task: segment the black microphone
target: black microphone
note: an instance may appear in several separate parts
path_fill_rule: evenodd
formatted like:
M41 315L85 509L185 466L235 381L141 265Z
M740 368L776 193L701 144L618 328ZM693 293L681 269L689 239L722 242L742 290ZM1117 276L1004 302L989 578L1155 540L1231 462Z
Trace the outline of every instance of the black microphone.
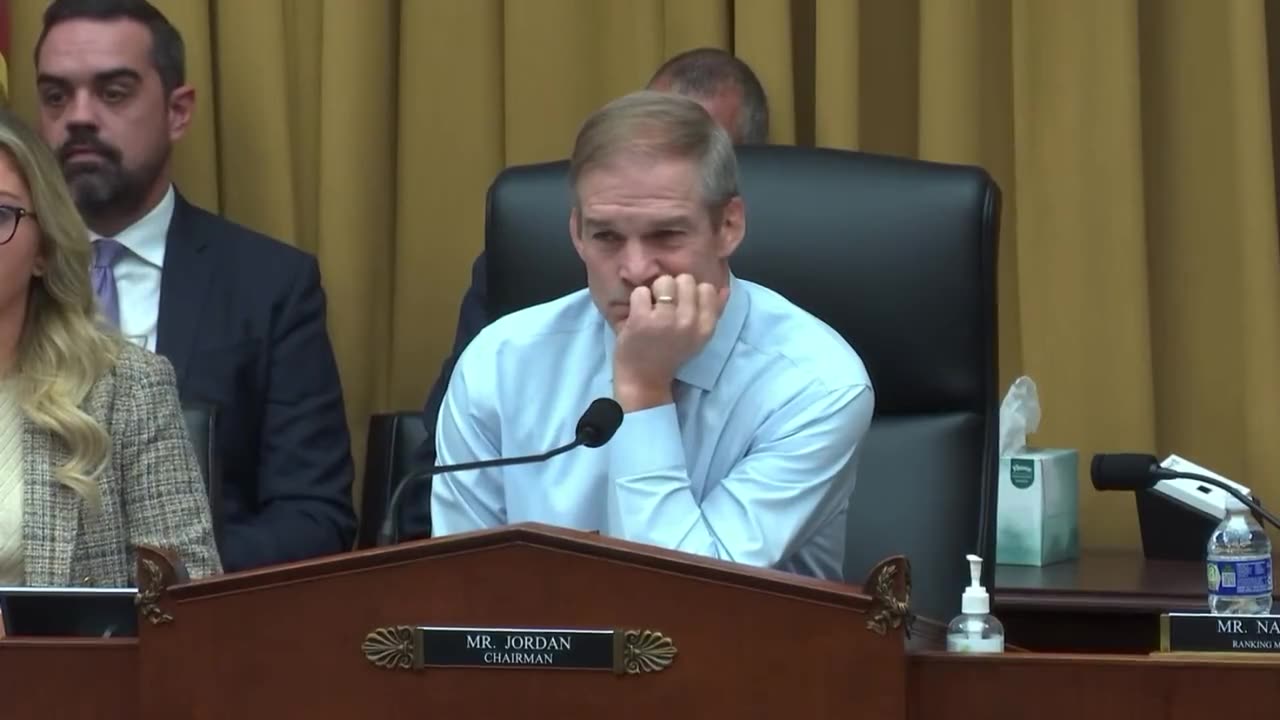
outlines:
M469 462L452 465L432 466L429 470L412 474L405 478L393 493L387 507L387 513L379 530L377 541L379 545L393 544L399 540L398 506L402 492L410 485L438 474L512 465L541 462L581 446L596 448L604 445L613 437L623 421L623 412L619 404L611 398L596 398L578 420L575 432L575 439L569 443L540 454Z
M1218 479L1201 474L1172 470L1160 466L1155 456L1139 454L1117 453L1113 454L1094 454L1091 465L1091 477L1094 488L1101 491L1118 490L1130 490L1134 491L1150 489L1159 481L1173 479L1190 479L1223 489L1253 512L1254 516L1261 521L1265 521L1280 529L1280 519L1263 508L1260 503L1241 492L1236 488Z

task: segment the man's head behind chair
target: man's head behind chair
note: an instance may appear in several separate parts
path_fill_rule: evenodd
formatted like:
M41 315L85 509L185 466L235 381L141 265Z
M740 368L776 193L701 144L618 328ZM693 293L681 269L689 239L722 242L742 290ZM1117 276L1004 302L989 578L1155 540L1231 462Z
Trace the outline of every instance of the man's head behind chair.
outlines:
M769 127L769 113L766 93L756 75L746 63L726 51L714 48L696 48L674 56L657 69L648 83L648 89L663 92L670 92L690 97L702 105L717 123L726 128L735 144L763 144L768 141Z

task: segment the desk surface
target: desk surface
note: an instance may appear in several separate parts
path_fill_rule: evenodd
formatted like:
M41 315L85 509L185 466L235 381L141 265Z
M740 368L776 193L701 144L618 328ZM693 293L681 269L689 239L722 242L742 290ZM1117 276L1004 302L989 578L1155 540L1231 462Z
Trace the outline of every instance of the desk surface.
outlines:
M1147 561L1139 550L1129 551L1094 551L1082 553L1080 560L1041 567L996 565L993 611L1005 624L1008 642L1039 652L1146 653L1159 648L1159 616L1166 612L1204 612L1208 611L1206 569L1201 562Z
M994 599L997 607L1019 611L1072 612L1195 612L1207 610L1207 581L1203 563L1193 562L1146 560L1139 551L1095 551L1083 553L1079 560L1042 567L996 565Z

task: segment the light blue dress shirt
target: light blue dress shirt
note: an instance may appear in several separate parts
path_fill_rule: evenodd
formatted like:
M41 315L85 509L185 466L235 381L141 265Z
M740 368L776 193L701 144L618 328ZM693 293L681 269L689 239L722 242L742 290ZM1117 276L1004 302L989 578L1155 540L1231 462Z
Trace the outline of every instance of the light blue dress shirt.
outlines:
M847 506L854 486L859 447L873 416L873 389L860 357L834 330L771 290L734 277L726 307L709 343L678 370L671 404L628 413L614 438L600 449L578 448L544 463L438 475L433 481L431 504L434 536L532 520L723 559L831 579L842 579ZM573 440L577 421L594 398L612 396L613 331L585 290L505 316L483 330L462 353L441 407L436 434L437 463L444 464L541 453Z

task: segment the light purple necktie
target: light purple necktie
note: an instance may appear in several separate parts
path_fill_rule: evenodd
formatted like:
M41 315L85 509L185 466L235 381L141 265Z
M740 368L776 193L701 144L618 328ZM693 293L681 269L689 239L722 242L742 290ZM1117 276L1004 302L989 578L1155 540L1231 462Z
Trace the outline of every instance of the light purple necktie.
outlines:
M92 277L93 289L101 310L114 326L119 327L119 304L116 280L113 267L126 249L114 239L102 238L93 242L93 254Z

